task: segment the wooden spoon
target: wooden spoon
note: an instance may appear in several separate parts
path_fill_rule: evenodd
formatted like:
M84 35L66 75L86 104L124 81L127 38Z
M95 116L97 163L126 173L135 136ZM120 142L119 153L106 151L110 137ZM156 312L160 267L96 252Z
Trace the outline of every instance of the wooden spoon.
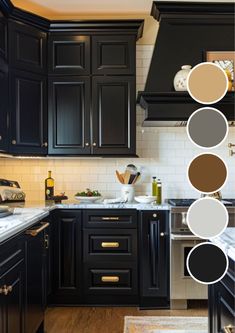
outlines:
M121 184L124 184L124 179L122 175L120 174L118 170L116 170L116 175L118 179Z

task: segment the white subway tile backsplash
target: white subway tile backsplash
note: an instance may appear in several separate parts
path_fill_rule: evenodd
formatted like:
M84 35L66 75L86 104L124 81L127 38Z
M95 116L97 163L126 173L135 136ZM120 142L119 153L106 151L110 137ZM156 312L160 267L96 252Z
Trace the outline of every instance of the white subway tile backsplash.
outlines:
M167 128L141 127L144 117L144 111L137 105L137 153L140 158L82 159L55 159L51 158L45 159L32 159L28 160L24 159L0 159L0 178L6 178L19 181L29 200L44 200L44 180L47 176L47 171L52 170L55 181L55 193L65 192L72 199L76 192L81 191L87 188L96 189L100 191L104 197L120 197L121 186L118 182L115 175L115 170L124 171L126 164L133 163L138 166L142 173L140 182L135 187L136 194L151 194L151 177L154 176L161 178L163 185L163 198L170 197L198 197L199 195L191 186L187 180L186 173L188 164L192 158L204 151L194 146L187 136L185 128ZM219 147L212 151L223 157L228 167L229 177L222 191L225 197L235 197L235 157L229 157L228 152L227 143L231 142L235 143L235 128L230 128L227 140ZM136 82L137 92L144 89L146 79L153 49L153 45L137 45L137 54L136 58L137 74L137 80Z

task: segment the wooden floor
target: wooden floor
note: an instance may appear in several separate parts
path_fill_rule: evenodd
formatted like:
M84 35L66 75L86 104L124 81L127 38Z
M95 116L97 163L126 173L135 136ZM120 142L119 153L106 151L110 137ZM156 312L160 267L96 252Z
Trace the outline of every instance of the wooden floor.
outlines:
M46 333L123 333L124 321L124 316L207 316L207 309L204 307L200 307L187 310L139 310L138 308L130 307L59 307L55 308L51 308L47 309L45 323Z

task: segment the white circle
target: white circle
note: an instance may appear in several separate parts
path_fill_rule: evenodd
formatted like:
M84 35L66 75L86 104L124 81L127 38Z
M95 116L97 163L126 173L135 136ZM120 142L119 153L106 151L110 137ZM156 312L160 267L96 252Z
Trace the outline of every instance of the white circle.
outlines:
M191 187L199 193L202 194L212 194L219 191L226 185L228 177L228 169L226 164L223 158L222 158L217 154L209 152L204 152L197 155L197 156L192 158L187 167L187 179ZM226 177L224 183L217 189L213 191L209 192L204 192L199 190L195 187L194 187L189 178L189 170L190 166L194 159L198 157L199 156L204 155L207 154L213 155L217 157L221 160L222 160L225 166L226 170Z
M211 243L207 242L203 242L196 245L189 251L186 262L186 266L189 273L192 278L197 282L202 284L207 285L213 284L221 280L226 274L228 270L229 264L228 256L227 255L221 247L216 244ZM221 277L220 277L216 280L210 282L206 282L196 279L190 270L189 265L189 259L191 254L194 250L196 248L205 244L207 245L209 244L215 246L221 250L223 252L226 259L226 267L224 272Z
M186 127L186 130L188 137L193 144L199 148L204 149L212 149L216 148L221 145L223 144L226 139L228 135L229 130L228 121L224 114L219 110L213 107L205 107L207 106L200 108L196 110L192 113L188 119ZM191 120L192 117L197 113L205 109L211 109L215 111L221 115L224 119L226 124L226 133L222 141L218 143L218 144L211 147L208 147L202 146L196 143L192 138L189 132L189 124ZM210 135L209 133L208 135Z
M201 104L209 105L214 104L218 102L225 96L228 91L228 87L229 81L228 83L228 78L224 70L218 65L214 63L210 62L202 62L193 67L191 71L190 71L188 76L187 77L186 84L187 90L190 96L197 102ZM206 65L207 64L209 64L214 66L220 69L223 73L226 79L226 87L223 94L222 94L220 98L211 102L203 102L200 100L194 97L194 96L191 92L189 88L189 81L191 74L192 76L193 71L199 67Z
M188 210L186 218L188 226L192 233L198 237L204 239L209 239L218 236L223 233L226 228L228 224L229 218L228 212L225 206L217 199L209 197L204 197L206 198L201 198L192 203Z

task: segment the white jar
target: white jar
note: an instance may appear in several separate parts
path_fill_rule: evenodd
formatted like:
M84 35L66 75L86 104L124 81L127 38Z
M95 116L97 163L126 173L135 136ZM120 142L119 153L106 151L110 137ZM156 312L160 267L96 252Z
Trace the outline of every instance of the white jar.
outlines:
M128 202L132 202L134 201L135 193L134 186L131 184L124 184L123 186L122 184L121 191L121 196L124 201Z
M177 72L174 78L174 85L175 91L187 91L187 78L192 68L192 66L190 65L183 65L181 68L181 70Z

